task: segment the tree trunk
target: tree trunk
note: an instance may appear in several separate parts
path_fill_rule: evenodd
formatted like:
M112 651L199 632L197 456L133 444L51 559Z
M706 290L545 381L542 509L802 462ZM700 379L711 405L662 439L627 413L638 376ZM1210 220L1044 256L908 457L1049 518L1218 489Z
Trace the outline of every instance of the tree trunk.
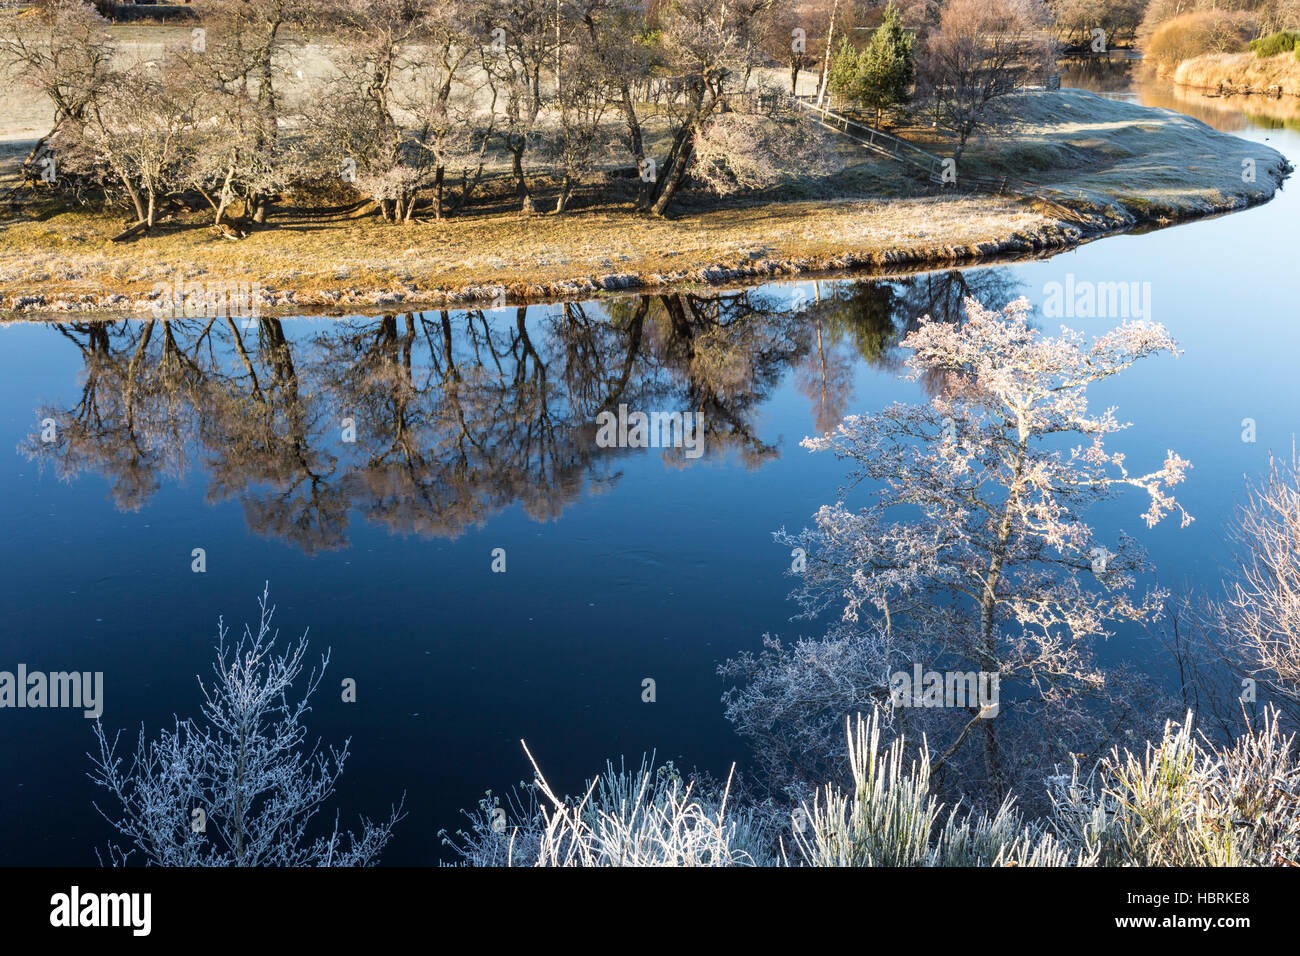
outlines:
M567 210L569 201L572 191L573 185L571 176L566 172L562 180L555 208L556 213L563 213Z
M113 243L124 241L129 238L147 231L148 225L143 219L135 223L110 239Z
M625 85L621 88L620 104L628 130L628 143L638 171L639 183L636 207L639 212L648 211L653 193L654 183L645 179L643 174L645 159L643 134L629 86Z
M147 217L145 207L137 189L126 177L118 177L121 178L131 200L136 213L137 222L141 223L145 222Z
M46 144L49 140L58 130L58 124L56 126L40 138L36 142L23 161L22 166L25 169L34 165L42 152Z
M718 101L706 106L707 87L702 82L693 86L689 94L691 107L676 134L666 160L657 195L650 210L654 215L663 216L673 197L685 179L697 132L707 120Z
M472 181L467 173L463 173L460 193L455 202L448 204L448 215L455 215L466 206L481 180L484 166L481 162L476 169Z
M1013 477L1001 522L998 529L980 603L980 645L977 650L982 671L997 673L999 669L995 639L996 610L998 599L997 589L1002 575L1013 525L1014 513L1021 495L1021 484L1027 448L1027 435L1022 430L1013 471ZM984 721L984 756L986 773L990 782L998 789L1002 784L1000 762L996 735L991 721Z
M690 158L693 151L693 134L688 134L687 139L676 151L669 169L665 171L662 187L650 210L655 216L664 216L676 192L684 181Z
M519 198L521 211L529 214L536 210L528 187L522 163L522 158L526 145L526 139L519 136L517 146L513 138L509 147L512 157L512 171L515 178L517 194Z
M219 228L222 224L222 220L231 200L231 191L230 187L234 171L233 166L228 168L227 173L223 181L218 203L215 211L214 226Z
M816 105L821 106L824 98L831 61L834 25L838 10L839 0L834 0L828 28L826 51L818 86Z

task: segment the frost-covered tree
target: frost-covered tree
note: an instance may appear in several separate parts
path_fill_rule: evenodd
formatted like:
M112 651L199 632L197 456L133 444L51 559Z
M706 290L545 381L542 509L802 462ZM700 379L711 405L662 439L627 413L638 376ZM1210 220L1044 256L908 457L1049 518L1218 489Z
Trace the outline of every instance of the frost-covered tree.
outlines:
M203 25L203 43L178 53L176 67L202 95L198 112L207 119L196 130L195 158L189 171L191 185L201 193L213 209L215 226L220 228L235 204L241 207L242 225L265 224L276 197L294 182L306 159L292 136L282 136L280 127L297 121L296 111L286 104L286 55L284 34L308 21L319 6L318 0L249 0L233 4L212 0L199 0L192 6ZM228 239L239 236L238 230L222 229Z
M231 647L226 626L219 620L213 684L199 682L205 698L200 721L176 719L173 728L148 741L142 726L134 755L127 759L117 754L118 735L110 742L97 721L98 756L92 754L91 780L108 790L118 805L118 812L95 808L131 846L109 846L110 861L123 865L137 852L152 866L361 866L374 864L404 814L399 804L381 824L363 818L360 833L340 833L338 819L314 835L313 821L333 794L348 755L349 740L338 749L305 744L308 703L328 665L328 652L309 674L302 697L292 702L288 694L304 667L307 645L305 635L281 654L274 651L278 633L272 630L273 607L264 589L256 634L246 625L241 639Z
M436 153L422 147L423 138L409 135L405 121L410 107L421 113L426 134L436 136L431 127L447 123L436 103L403 102L401 78L420 65L424 67L426 84L432 78L440 89L443 83L437 71L440 48L437 31L439 25L434 3L402 0L346 0L339 8L339 39L333 55L337 75L310 113L320 153L362 193L372 199L385 221L411 222L419 190L433 183L436 172Z
M204 46L182 59L193 81L209 91L216 131L209 128L207 140L202 146L200 168L209 181L209 190L205 192L214 208L217 226L232 199L243 202L245 219L264 225L276 195L288 185L302 158L282 142L280 126L293 119L293 111L286 109L283 76L283 38L289 29L304 25L321 12L319 0L245 0L234 4L211 0L201 0L194 6L207 34Z
M663 50L668 68L673 72L682 94L669 102L667 112L672 132L668 153L656 171L650 212L664 216L695 166L696 149L714 117L727 109L728 95L743 90L757 49L755 32L772 0L750 0L737 4L717 4L707 0L677 0L665 6L660 22Z
M796 597L808 618L842 602L842 621L859 622L878 653L856 656L899 664L899 652L929 668L997 673L1003 702L996 721L971 708L953 742L932 740L948 754L967 741L982 740L984 783L997 792L1005 783L996 725L1050 714L1050 733L1065 742L1085 700L1105 697L1106 677L1092 660L1091 645L1117 623L1156 618L1166 593L1156 588L1136 598L1136 576L1149 568L1143 551L1127 533L1104 543L1083 517L1090 505L1132 488L1146 494L1148 527L1177 510L1185 527L1191 520L1168 491L1183 480L1189 463L1170 450L1151 472L1130 472L1125 453L1108 450L1105 438L1126 428L1113 409L1089 410L1087 387L1119 374L1144 357L1177 349L1162 325L1128 322L1089 343L1069 329L1047 336L1031 325L1029 303L1020 298L999 312L968 298L963 323L922 322L906 339L908 378L925 382L934 397L926 404L895 404L876 414L849 416L832 434L803 440L812 451L830 450L853 465L850 488L815 515L815 526L799 534L777 533L777 540L808 554ZM874 502L858 510L847 505L848 490L865 483Z
M155 67L142 66L116 72L97 99L95 108L88 111L81 121L67 121L49 144L65 157L64 168L96 179L111 191L126 197L135 213L136 224L116 238L121 239L154 229L164 200L188 178L197 146L195 135L201 93L175 67L175 61L164 56Z
M545 150L551 161L560 184L554 212L561 213L566 211L575 188L590 172L603 153L602 118L611 98L603 73L603 65L597 57L587 54L580 46L567 64L564 82L556 96L557 127Z
M844 166L829 136L822 128L807 122L782 95L782 105L765 113L744 113L732 110L715 116L695 139L691 170L693 181L715 194L724 195L742 191L770 188L794 176L818 177L834 175Z
M544 84L544 74L554 67L557 51L555 6L547 0L491 0L482 5L486 34L491 40L483 62L495 101L502 108L497 128L502 144L511 159L511 171L521 211L530 213L536 210L532 187L526 174L525 156L539 138L538 122L544 107L549 105L555 91Z

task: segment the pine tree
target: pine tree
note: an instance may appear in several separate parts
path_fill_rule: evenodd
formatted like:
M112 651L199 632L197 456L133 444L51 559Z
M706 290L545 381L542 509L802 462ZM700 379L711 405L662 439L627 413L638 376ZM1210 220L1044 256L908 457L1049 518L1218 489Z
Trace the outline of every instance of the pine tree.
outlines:
M856 86L857 99L865 105L876 109L876 125L879 126L882 110L905 103L915 75L913 48L914 39L906 30L897 9L891 4L886 8L881 25L875 32L867 49L861 55Z
M832 60L827 86L830 93L856 103L860 95L862 61L859 52L852 45L847 37L842 37L838 48Z

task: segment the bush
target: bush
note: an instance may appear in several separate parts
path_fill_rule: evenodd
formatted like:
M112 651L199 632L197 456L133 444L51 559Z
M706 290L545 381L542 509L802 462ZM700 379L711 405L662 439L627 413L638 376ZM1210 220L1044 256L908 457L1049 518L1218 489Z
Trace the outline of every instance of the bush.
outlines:
M645 760L635 772L609 764L604 775L589 782L581 798L557 797L537 770L534 782L518 789L505 806L489 792L457 841L445 838L468 866L909 866L913 867L1208 866L1295 866L1300 864L1300 767L1293 734L1282 733L1276 710L1266 709L1238 739L1220 748L1193 731L1191 712L1180 724L1169 722L1159 743L1147 743L1143 756L1117 747L1088 774L1070 773L1047 777L1052 813L1039 820L1025 816L1009 794L994 812L972 812L962 800L946 812L932 790L932 762L924 738L912 757L902 736L882 742L882 712L874 707L870 716L847 719L848 787L828 784L786 813L770 804L749 807L730 799L730 783L718 793L686 780L669 764L655 769Z
M869 718L848 722L848 748L853 792L843 793L832 783L819 792L811 805L800 810L809 825L795 828L794 841L805 864L812 866L1028 866L1032 867L1090 865L1094 860L1091 848L1071 847L1039 825L1024 820L1009 795L993 815L968 813L955 806L940 825L942 807L931 793L931 764L927 749L921 749L916 759L906 762L904 737L897 737L886 751L881 748L879 710Z
M1164 72L1172 71L1182 61L1205 54L1241 52L1246 49L1249 41L1257 31L1257 22L1251 14L1243 12L1206 10L1178 16L1162 24L1155 30L1147 47L1146 54Z
M1063 841L1084 856L1093 856L1101 866L1296 866L1300 859L1300 779L1294 736L1282 733L1276 711L1269 710L1227 749L1217 749L1193 733L1191 712L1181 724L1169 724L1159 745L1148 743L1144 757L1116 749L1099 766L1089 780L1081 783L1076 772L1070 780L1058 779L1054 826Z
M475 812L466 812L471 829L458 831L454 838L443 832L443 840L468 866L613 867L680 866L772 866L778 862L768 851L774 840L755 811L729 807L730 779L721 793L707 791L696 782L685 780L671 763L658 766L644 758L636 771L608 763L604 774L590 780L581 799L556 796L534 761L535 779L509 793L506 807L489 791Z
M1259 58L1268 58L1282 53L1295 51L1300 58L1300 32L1287 30L1283 30L1250 42L1250 48Z

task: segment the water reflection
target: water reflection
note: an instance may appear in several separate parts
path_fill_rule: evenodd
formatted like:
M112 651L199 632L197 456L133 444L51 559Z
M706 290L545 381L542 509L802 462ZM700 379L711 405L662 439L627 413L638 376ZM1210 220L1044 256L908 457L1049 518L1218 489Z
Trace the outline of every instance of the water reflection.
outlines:
M1293 97L1272 98L1264 95L1222 95L1178 85L1156 76L1152 68L1135 57L1117 55L1072 59L1063 63L1062 86L1080 88L1125 99L1145 106L1169 109L1191 116L1222 132L1237 132L1248 128L1300 130L1300 101Z
M849 411L856 363L896 368L898 343L923 314L955 322L965 295L999 303L1017 295L1016 282L1006 268L915 275L893 281L839 281L711 293L675 293L506 310L431 311L323 322L223 319L152 320L48 325L80 351L84 378L74 404L37 409L38 428L23 441L21 451L67 481L89 472L104 475L117 508L131 512L145 507L165 482L202 472L209 504L238 499L251 529L310 553L346 547L352 515L399 533L452 538L515 503L537 520L553 519L585 492L616 484L620 457L637 451L596 447L596 416L617 407L704 412L704 458L733 457L756 468L780 453L756 428L757 410L789 373L811 405L812 428L828 431ZM681 448L658 450L668 465L686 466Z

